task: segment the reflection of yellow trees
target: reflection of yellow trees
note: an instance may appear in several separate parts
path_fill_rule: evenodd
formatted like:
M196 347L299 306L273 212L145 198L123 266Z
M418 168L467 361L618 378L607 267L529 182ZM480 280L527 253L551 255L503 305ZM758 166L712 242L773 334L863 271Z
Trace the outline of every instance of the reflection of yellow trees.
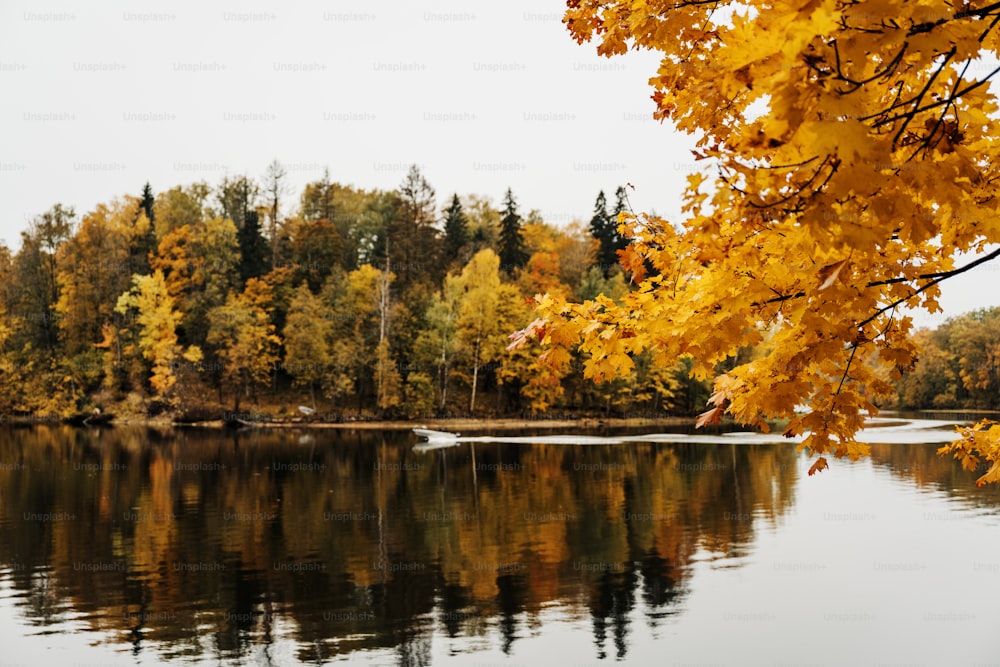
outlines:
M975 471L964 470L958 462L950 458L943 458L936 454L936 446L917 444L872 444L872 460L878 467L886 467L896 476L913 481L920 487L930 486L939 487L966 502L980 506L995 506L1000 500L1000 489L989 486L977 489L974 484L976 479L985 473L993 464L988 461L981 461Z
M74 609L88 610L93 628L123 636L143 625L173 650L195 644L198 634L219 633L218 650L242 651L251 633L274 633L274 613L290 616L300 641L325 643L331 655L339 650L326 639L351 635L356 648L396 645L403 627L415 633L414 619L439 607L461 619L449 621L455 632L476 633L481 617L539 611L554 602L576 609L583 600L595 622L623 642L627 613L640 593L652 607L670 604L683 591L691 555L700 548L735 554L754 538L754 521L777 522L794 501L797 456L793 446L708 446L641 443L622 446L579 446L476 444L422 454L413 453L408 435L259 432L248 435L180 431L151 437L144 431L80 431L38 427L8 432L0 441L0 462L23 461L27 471L0 470L0 498L7 520L0 525L0 561L50 567ZM916 480L952 488L957 465L934 456L933 448L874 448L872 457L917 465ZM75 511L75 521L41 523L16 520L21 512ZM73 567L76 562L121 562L128 571L83 573ZM195 562L224 564L219 572L190 572L174 565Z

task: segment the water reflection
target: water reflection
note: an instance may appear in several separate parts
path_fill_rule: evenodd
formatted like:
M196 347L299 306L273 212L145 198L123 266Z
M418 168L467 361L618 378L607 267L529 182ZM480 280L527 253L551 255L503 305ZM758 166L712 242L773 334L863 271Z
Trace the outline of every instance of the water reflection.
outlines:
M294 660L314 664L345 657L381 655L408 666L432 663L434 636L446 637L455 654L494 650L511 657L552 610L589 626L592 660L631 657L637 624L656 631L681 615L692 594L693 574L707 556L721 566L746 563L761 530L773 531L793 512L803 459L789 445L711 445L646 442L624 446L478 443L420 453L412 450L414 438L406 432L221 432L132 429L94 430L40 427L4 431L0 440L0 556L3 614L15 607L16 624L58 638L82 633L124 655L190 663ZM926 446L874 446L873 461L896 475L996 510L998 493L972 490L973 477Z

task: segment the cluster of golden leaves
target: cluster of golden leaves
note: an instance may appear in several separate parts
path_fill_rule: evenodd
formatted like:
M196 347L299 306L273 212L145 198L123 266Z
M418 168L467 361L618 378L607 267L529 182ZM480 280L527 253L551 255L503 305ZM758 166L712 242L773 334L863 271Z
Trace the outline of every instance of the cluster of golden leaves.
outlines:
M1000 242L1000 217L997 212L997 104L988 86L998 45L999 4L890 0L862 3L840 0L719 1L691 0L570 0L564 20L577 42L596 40L598 53L610 56L635 48L662 52L660 68L651 79L656 116L697 137L695 156L706 168L689 175L681 222L622 214L619 229L634 240L620 260L640 286L618 305L605 297L577 305L552 294L537 297L538 319L517 337L537 338L549 347L545 359L559 364L577 344L588 357L586 375L600 380L630 371L634 353L651 348L665 364L690 354L698 377L711 377L718 364L750 345L766 352L718 377L705 423L726 414L765 430L769 419L787 419L787 436L809 433L803 444L813 453L858 458L869 450L854 438L880 399L892 394L891 380L912 368L919 352L910 339L911 321L896 311L901 303L937 311L938 283L956 269L953 258L958 251L983 252L987 244ZM1000 458L995 437L973 442L988 459Z
M985 458L990 464L983 475L977 479L976 484L981 487L989 483L1000 483L1000 458L989 455L995 452L996 442L1000 441L1000 424L986 420L982 420L973 426L960 429L961 438L938 449L940 455L951 454L961 462L963 468L970 471L980 470L984 465L982 459Z

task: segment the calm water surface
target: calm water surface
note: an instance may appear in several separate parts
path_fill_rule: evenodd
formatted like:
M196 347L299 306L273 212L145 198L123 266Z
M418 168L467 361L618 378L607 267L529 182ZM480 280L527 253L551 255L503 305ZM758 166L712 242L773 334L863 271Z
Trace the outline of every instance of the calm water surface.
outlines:
M832 461L828 471L808 478L809 459L789 444L653 443L578 446L546 443L472 443L420 453L413 434L395 432L229 432L37 427L0 431L0 665L218 665L255 664L490 665L1000 665L1000 490L974 488L975 475L935 455L935 444L873 444L873 458L858 462Z

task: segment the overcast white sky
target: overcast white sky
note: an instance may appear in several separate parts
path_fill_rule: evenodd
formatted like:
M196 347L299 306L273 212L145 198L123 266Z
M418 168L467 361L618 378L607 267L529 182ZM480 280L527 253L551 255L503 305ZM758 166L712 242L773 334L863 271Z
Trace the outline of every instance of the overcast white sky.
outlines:
M564 2L553 0L346 3L340 0L222 3L150 0L90 3L28 0L3 0L0 11L0 238L13 247L30 219L61 201L81 213L124 193L138 194L147 179L156 191L202 179L216 185L226 173L263 177L267 163L275 157L286 165L295 195L327 166L334 180L364 188L395 189L411 163L419 164L443 205L451 193L488 195L496 201L511 186L523 212L536 208L553 224L589 218L597 191L632 182L631 200L634 208L673 216L688 172L695 166L689 151L694 141L653 120L648 79L655 71L658 58L646 52L610 60L597 57L593 45L576 45L561 24ZM1000 302L998 271L988 266L944 284L946 316ZM931 326L941 321L940 316L920 319Z

